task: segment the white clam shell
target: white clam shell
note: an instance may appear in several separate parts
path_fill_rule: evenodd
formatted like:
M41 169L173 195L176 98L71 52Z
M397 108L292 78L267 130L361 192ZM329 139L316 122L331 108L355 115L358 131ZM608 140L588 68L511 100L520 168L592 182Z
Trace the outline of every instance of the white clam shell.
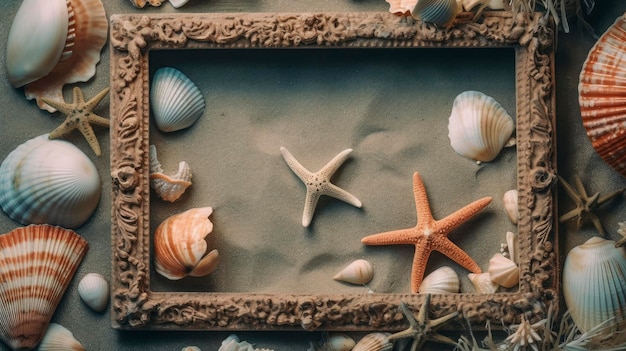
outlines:
M468 278L473 285L476 291L481 294L492 294L496 292L499 286L491 280L491 275L487 272L478 274L472 273L468 273Z
M519 217L518 196L518 192L516 189L512 189L505 192L503 196L503 204L506 214L513 224L517 224Z
M460 280L458 274L450 266L443 266L428 274L423 280L419 289L419 293L441 294L450 293L458 293L460 290Z
M69 142L61 140L49 140L46 134L30 140L19 146L7 156L0 167L0 205L5 213L14 220L23 224L51 224L69 228L76 228L88 220L97 207L101 193L101 182L96 167L82 151Z
M456 16L461 12L462 8L461 4L456 1L458 0L418 0L411 12L412 16L426 22L433 23L440 26L446 26L452 23Z
M607 328L611 331L621 329L622 341L626 342L626 336L623 332L626 327L626 251L624 247L615 248L615 241L594 237L584 243L572 249L566 257L563 269L563 293L566 304L577 327L583 332L587 332L610 319L615 328Z
M371 281L373 277L373 268L370 262L363 259L359 259L352 262L347 266L339 272L333 276L333 279L350 283L355 284L365 284Z
M50 323L47 330L38 347L38 351L84 351L85 349L79 341L75 339L74 335L66 328L56 323Z
M152 110L153 118L158 129L164 132L172 132L187 128L194 124L198 118L200 118L204 112L205 106L205 100L200 90L185 74L178 70L170 67L163 67L156 71L154 75L150 91L150 103Z
M489 96L477 91L467 91L458 95L454 100L448 126L448 135L452 148L459 154L467 158L481 162L488 162L493 160L501 151L503 147L513 144L511 137L516 125L512 118L496 100Z
M506 288L510 288L515 286L519 284L519 267L513 261L499 253L497 253L490 259L489 264L488 271L490 275L491 280L495 283L501 286Z
M393 343L390 342L388 338L390 334L380 332L376 332L365 335L361 340L360 339L352 350L353 351L389 351L393 349Z
M82 278L78 286L78 293L82 301L95 311L100 312L104 311L108 303L109 297L109 285L106 279L101 275L97 273L89 273Z
M188 164L184 161L179 162L179 167L177 173L170 175L166 175L163 171L161 164L157 157L157 151L155 145L150 145L149 149L150 165L150 187L155 190L156 194L165 201L173 202L180 198L191 184L192 173Z

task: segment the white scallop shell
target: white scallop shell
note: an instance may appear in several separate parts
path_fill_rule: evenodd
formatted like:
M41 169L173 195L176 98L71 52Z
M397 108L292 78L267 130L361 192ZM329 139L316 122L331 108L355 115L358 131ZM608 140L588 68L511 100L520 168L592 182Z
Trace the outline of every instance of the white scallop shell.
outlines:
M412 16L426 22L433 23L440 26L446 26L451 24L459 13L462 11L462 5L456 0L418 0L411 12Z
M502 106L493 98L477 91L465 91L457 96L454 101L448 125L450 143L453 149L459 154L467 158L481 162L488 162L493 160L501 151L503 147L513 144L512 134L515 128L514 121Z
M481 294L492 294L496 292L499 286L491 280L491 275L487 272L478 274L472 273L468 273L468 278L473 285L476 291Z
M7 156L0 167L0 205L5 213L14 220L23 224L40 224L44 223L57 225L67 228L75 228L85 223L96 209L101 195L101 185L97 169L88 157L79 149L71 143L63 140L49 140L46 134L30 140L19 146Z
M517 224L519 217L518 196L518 192L516 189L512 189L505 192L503 196L503 204L506 214L513 224Z
M153 77L152 85L150 91L150 103L152 110L153 118L158 129L164 132L171 132L187 128L194 124L198 118L200 118L204 112L205 106L205 100L200 90L185 74L178 70L170 67L163 67L156 71Z
M46 332L37 349L40 351L84 351L85 349L79 341L75 339L74 335L66 328L56 323L50 323Z
M616 248L614 241L597 237L593 237L584 243L572 249L566 257L563 269L563 292L566 304L577 327L583 332L587 332L602 323L610 320L615 328L608 328L609 331L621 330L622 342L626 342L626 336L623 332L626 328L626 249L622 247Z
M165 174L157 157L157 151L155 145L150 145L149 149L150 165L150 185L152 189L154 189L157 195L164 200L172 202L180 198L191 184L192 173L188 164L184 161L179 162L179 167L177 173L170 175Z
M351 351L389 351L393 349L393 344L388 340L389 334L380 332L376 332L365 335L355 346Z
M338 280L354 284L365 284L369 282L373 277L373 268L370 262L363 259L359 259L352 262L347 266L339 272L333 276L333 280Z
M497 253L490 259L489 264L488 271L490 275L491 280L495 283L501 286L506 288L510 288L515 286L519 284L519 267L513 261L499 253Z
M82 278L78 286L78 293L82 301L95 311L100 312L104 311L108 303L109 297L109 285L106 279L101 275L97 273L89 273Z
M419 293L441 294L452 293L458 293L460 290L460 280L458 274L453 269L448 266L443 266L428 274L423 280L419 289Z

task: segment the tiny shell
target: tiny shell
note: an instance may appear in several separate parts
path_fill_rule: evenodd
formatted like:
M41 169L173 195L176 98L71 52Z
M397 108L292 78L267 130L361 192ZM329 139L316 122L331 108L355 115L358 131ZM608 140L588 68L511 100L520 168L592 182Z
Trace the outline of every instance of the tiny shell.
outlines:
M191 184L192 173L188 164L184 161L179 162L178 173L171 175L164 174L161 164L157 157L157 151L155 145L150 145L149 149L150 165L150 187L155 190L156 194L165 201L173 202L180 198Z
M506 239L509 256L509 257L515 264L519 264L518 259L519 259L518 254L518 235L512 232L507 232L506 235Z
M100 312L104 311L108 303L109 295L109 285L106 279L102 275L95 273L89 273L82 278L78 286L78 293L83 302L95 311Z
M477 91L467 91L458 95L454 100L448 126L450 143L453 149L459 154L467 158L482 162L492 161L501 152L502 148L513 144L512 134L515 128L514 121L502 106L493 98Z
M204 97L199 89L185 74L178 70L170 67L164 67L155 72L150 92L150 103L152 110L153 118L158 129L164 132L172 132L187 128L194 124L204 113L205 105Z
M519 219L518 196L518 192L516 189L512 189L505 192L503 196L503 204L506 214L513 224L517 224Z
M448 266L442 266L432 272L423 279L419 289L419 293L441 294L452 293L458 293L460 290L460 280L458 274L453 269Z
M468 278L471 282L478 293L483 294L492 294L496 292L499 286L492 281L489 272L479 274L471 273L468 274Z
M455 0L418 0L411 12L412 16L425 22L433 23L439 26L450 26L456 17L462 10L461 4Z
M519 269L517 265L513 261L499 253L497 253L490 259L489 264L488 271L490 275L491 280L495 283L501 286L506 288L510 288L515 286L519 284Z
M390 334L386 333L376 332L365 335L355 346L351 351L389 351L393 349L393 343L390 342L388 338Z
M56 323L50 323L46 332L37 348L40 351L84 351L85 349L79 341L75 339L74 335L66 328Z
M333 277L334 280L338 280L354 284L365 284L369 282L373 277L373 268L370 262L362 259L359 259L354 261L347 266L335 275Z

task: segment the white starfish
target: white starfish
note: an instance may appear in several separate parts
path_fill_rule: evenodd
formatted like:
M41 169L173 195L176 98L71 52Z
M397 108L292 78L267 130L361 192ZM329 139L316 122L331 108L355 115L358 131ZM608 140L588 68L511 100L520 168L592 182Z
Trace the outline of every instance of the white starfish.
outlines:
M321 195L330 196L348 203L359 208L362 206L361 201L351 194L335 185L330 182L331 177L347 158L352 149L347 149L343 151L336 156L317 172L313 173L300 164L290 152L285 148L281 146L280 150L284 159L289 167L302 181L305 185L307 190L302 220L302 225L307 228L311 222L318 201Z

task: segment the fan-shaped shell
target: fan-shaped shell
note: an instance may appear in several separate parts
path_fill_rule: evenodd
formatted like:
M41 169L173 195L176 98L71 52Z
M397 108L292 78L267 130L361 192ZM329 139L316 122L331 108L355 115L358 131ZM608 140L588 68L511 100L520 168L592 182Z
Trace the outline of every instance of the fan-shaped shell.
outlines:
M599 39L589 53L583 65L579 80L579 99L582 121L593 147L603 160L624 176L626 176L626 34L626 16L621 16L616 21Z
M499 253L497 253L490 259L489 264L488 271L490 275L491 280L495 283L501 286L506 288L510 288L515 286L519 284L519 267L513 261Z
M95 311L100 312L104 311L108 303L109 295L109 285L106 279L101 275L97 273L89 273L82 278L78 286L78 293L82 301Z
M150 145L149 151L150 159L150 185L155 191L159 197L167 201L173 202L180 198L191 184L192 173L188 164L184 161L180 161L177 173L170 175L165 174L157 157L157 151L155 145Z
M426 22L433 23L440 26L447 26L451 24L459 13L462 11L462 5L456 0L418 0L411 12L412 16Z
M460 290L460 280L458 274L453 269L448 266L443 266L428 274L423 280L419 289L419 293L441 294L452 293L458 293Z
M79 149L69 142L61 140L49 140L47 134L26 141L10 153L0 166L0 205L5 213L14 220L23 224L51 224L73 229L86 222L95 210L100 199L101 189L100 179L96 168L89 158Z
M477 292L481 294L491 294L496 292L498 288L498 285L492 281L489 272L479 274L471 273L468 274L468 278L474 287Z
M467 91L458 95L454 100L451 114L449 118L448 135L452 148L459 154L467 158L482 162L490 162L501 152L502 148L511 143L511 137L515 127L514 121L506 111L494 98L477 91Z
M46 332L37 349L40 351L84 351L85 349L79 341L75 339L74 335L66 328L56 323L50 323Z
M615 241L594 237L584 243L572 249L566 257L563 269L563 292L566 304L577 327L583 332L587 332L600 324L609 320L616 328L608 328L610 332L620 330L623 337L622 343L626 341L625 331L626 327L626 251L623 247L615 248Z
M29 350L34 348L40 341L60 300L87 250L87 242L72 230L47 225L33 225L25 227L21 227L0 236L0 297L0 339L15 350Z
M306 351L348 351L352 350L356 343L351 337L343 333L332 333L325 337L324 336L323 342L319 346L311 344L313 345Z
M213 225L209 218L212 213L212 207L203 208L195 208L169 217L162 222L157 228L154 235L154 259L156 271L168 279L175 280L181 279L188 275L197 277L209 274L218 266L218 250L213 250L207 253L208 246L205 237L212 232Z
M361 340L360 339L352 350L353 351L389 351L393 349L393 344L388 340L389 334L380 332L376 332L365 335Z
M178 70L170 67L164 67L156 71L154 75L150 92L150 102L154 121L158 129L164 132L171 132L187 128L194 124L198 118L200 118L204 112L205 106L205 100L199 88L185 74Z
M359 259L352 262L347 266L335 275L333 277L334 280L338 280L354 284L365 284L369 282L373 277L373 268L370 262L363 259Z

